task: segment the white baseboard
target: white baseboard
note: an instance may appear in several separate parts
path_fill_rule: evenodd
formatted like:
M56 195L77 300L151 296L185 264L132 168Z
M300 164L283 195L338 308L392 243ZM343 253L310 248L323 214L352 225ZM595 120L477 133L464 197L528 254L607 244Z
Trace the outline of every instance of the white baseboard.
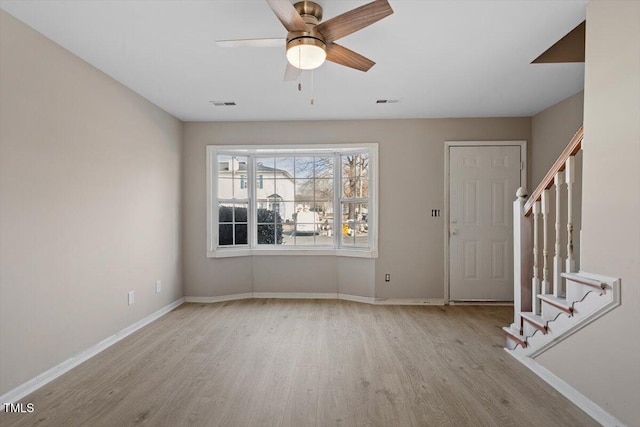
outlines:
M440 298L439 299L423 298L375 298L375 304L380 305L444 305L444 299Z
M185 302L190 303L212 303L244 299L248 299L252 298L252 293L242 293L238 294L233 294L220 296L206 297L190 297L188 296L184 297Z
M185 299L181 298L166 306L131 325L117 332L113 335L46 371L42 373L0 396L0 403L14 403L65 373L99 353L107 348L140 329L169 312L183 303ZM0 412L4 410L3 404Z
M615 417L553 373L531 358L518 355L507 349L504 350L537 375L591 417L605 427L623 427L626 425Z
M337 295L337 299L356 302L370 304L375 304L375 298L373 297L369 297L361 296L346 294L338 293Z
M336 299L338 294L334 293L300 293L278 292L253 292L252 298L264 299L265 298L290 299Z
M185 302L204 303L213 303L233 300L250 299L254 298L259 299L271 298L276 299L334 299L345 300L375 305L444 305L444 299L416 298L377 298L338 293L300 293L278 292L254 292L214 297L185 297Z

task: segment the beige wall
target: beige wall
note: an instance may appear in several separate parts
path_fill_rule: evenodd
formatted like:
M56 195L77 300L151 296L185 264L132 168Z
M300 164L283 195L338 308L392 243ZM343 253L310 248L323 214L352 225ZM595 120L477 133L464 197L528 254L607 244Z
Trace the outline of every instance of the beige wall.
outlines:
M636 1L591 1L587 8L587 27L584 112L585 134L584 153L582 270L622 278L622 305L585 329L581 330L537 359L542 364L629 426L639 426L640 421L640 342L637 337L640 320L640 188L640 57L640 3Z
M444 294L444 217L430 218L430 209L444 209L444 141L452 140L530 140L530 118L492 119L436 119L292 122L236 122L232 123L192 122L184 124L183 189L183 239L185 296L212 296L249 292L338 292L362 296L396 298L443 298ZM207 144L294 144L303 142L316 143L346 143L379 142L380 175L379 258L375 260L325 257L251 257L227 259L206 259L206 179L205 148ZM384 283L384 273L391 273L391 283Z
M530 156L529 166L530 188L527 189L532 192L537 184L542 180L555 161L579 128L583 123L584 93L582 91L540 112L532 117L531 142L528 148ZM553 67L553 65L541 65L548 67Z
M529 147L529 174L531 178L528 190L531 194L541 182L556 160L575 134L579 127L583 125L584 92L582 91L540 112L532 117L531 143ZM573 200L574 212L573 221L575 233L574 238L574 257L577 270L580 266L581 248L580 232L582 225L581 215L582 191L582 181L578 177L582 176L583 155L580 151L575 157L576 180L573 186ZM549 217L549 223L554 224L556 220L555 186L550 189ZM560 191L562 199L560 217L560 222L565 228L567 214L566 197L566 186L562 185ZM566 257L566 249L567 239L564 227L560 235L561 257ZM555 229L552 225L548 231L548 239L552 246L555 241ZM543 247L543 236L540 232L539 247ZM553 249L550 258L554 256ZM554 65L542 65L550 67Z
M0 325L0 395L121 330L182 296L179 222L181 134L181 123L176 119L0 10ZM130 289L136 292L136 304L127 307L127 293ZM154 294L154 284L159 278L164 288L160 294Z

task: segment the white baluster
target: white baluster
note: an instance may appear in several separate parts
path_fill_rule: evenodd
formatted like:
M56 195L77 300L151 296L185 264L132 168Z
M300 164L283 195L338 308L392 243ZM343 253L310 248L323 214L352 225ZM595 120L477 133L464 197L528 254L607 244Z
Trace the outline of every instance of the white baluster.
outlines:
M561 189L564 177L564 172L560 171L555 176L554 180L556 196L555 234L554 272L553 281L554 290L553 294L557 297L564 294L563 279L562 281L561 273L563 272L561 254Z
M537 200L533 206L533 226L534 230L533 245L533 267L532 290L532 311L536 314L541 314L541 303L537 296L540 292L540 286L541 284L539 276L538 247L538 243L539 227L538 222L541 210L541 203Z
M549 264L548 260L549 256L548 231L549 213L549 190L545 189L542 193L541 214L542 212L543 232L543 260L542 293L549 294L551 293L549 277Z
M514 325L519 331L522 327L521 313L524 311L531 311L531 293L530 289L531 281L529 277L530 270L531 248L531 217L524 216L524 208L528 193L522 186L516 192L517 199L514 203L513 208L514 242Z
M575 156L570 156L566 162L565 174L567 187L567 198L568 202L567 209L567 248L566 271L569 272L575 272L575 261L573 251L573 185L575 181Z

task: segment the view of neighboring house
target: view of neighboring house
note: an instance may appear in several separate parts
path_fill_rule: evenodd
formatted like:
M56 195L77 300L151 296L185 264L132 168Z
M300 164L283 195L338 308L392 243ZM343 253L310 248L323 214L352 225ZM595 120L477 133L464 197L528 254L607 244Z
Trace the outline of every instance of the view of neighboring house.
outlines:
M256 170L256 181L255 185L257 205L258 209L266 209L278 213L283 221L294 221L295 207L295 184L293 176L286 171L258 163ZM219 187L218 194L218 199L237 199L241 200L248 199L247 164L246 158L220 156L218 164Z

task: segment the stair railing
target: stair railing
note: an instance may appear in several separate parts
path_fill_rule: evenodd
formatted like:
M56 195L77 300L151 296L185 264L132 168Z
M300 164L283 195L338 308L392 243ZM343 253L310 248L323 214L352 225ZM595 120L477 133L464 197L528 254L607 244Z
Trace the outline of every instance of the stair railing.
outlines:
M575 170L576 166L575 157L582 148L583 128L580 128L552 166L531 196L527 200L527 192L523 187L519 188L516 194L517 199L514 204L514 326L522 330L522 321L520 313L530 311L537 315L541 313L540 301L536 295L543 293L558 297L564 295L563 281L560 275L564 272L576 272L576 265L574 251L574 217L573 194L576 175ZM551 250L548 231L550 218L551 191L555 191L555 226L553 262L553 272L550 278L550 267L549 256ZM562 188L566 184L566 205L567 209L566 226L566 256L563 264L563 257L561 253L562 221L561 214ZM542 251L538 245L542 239Z

